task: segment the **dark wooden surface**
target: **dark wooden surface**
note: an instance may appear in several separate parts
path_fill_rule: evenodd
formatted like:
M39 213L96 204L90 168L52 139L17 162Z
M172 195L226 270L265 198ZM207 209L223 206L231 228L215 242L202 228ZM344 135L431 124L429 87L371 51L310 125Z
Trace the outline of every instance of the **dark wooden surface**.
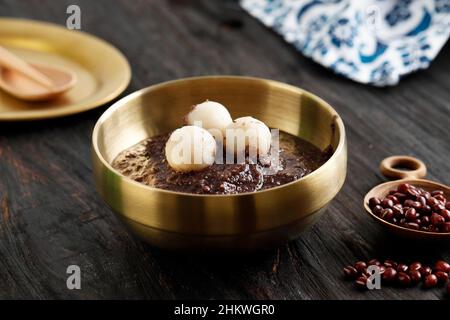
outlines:
M362 293L341 278L342 267L359 259L377 258L428 259L444 258L450 260L449 243L422 243L391 238L365 215L361 204L363 196L369 189L384 180L377 170L381 158L394 154L407 154L419 157L428 165L430 179L450 184L449 138L450 110L450 45L446 46L428 70L409 76L397 87L381 89L360 85L341 78L303 57L273 33L242 11L234 1L154 1L150 0L118 1L0 0L0 15L32 18L64 24L68 4L80 4L82 12L82 29L105 39L120 48L129 59L133 70L133 79L127 93L163 81L189 76L212 74L237 74L270 78L297 85L313 92L330 102L343 117L348 134L349 150L348 174L346 184L320 221L297 240L276 250L249 256L205 256L168 253L142 243L129 234L96 194L91 177L90 146L91 129L106 106L80 115L43 122L0 124L0 298L139 298L162 299L183 298L357 299L437 299L443 297L443 289L424 291L417 288L403 290L388 288ZM70 291L66 287L66 267L71 264L80 265L82 273L82 289Z

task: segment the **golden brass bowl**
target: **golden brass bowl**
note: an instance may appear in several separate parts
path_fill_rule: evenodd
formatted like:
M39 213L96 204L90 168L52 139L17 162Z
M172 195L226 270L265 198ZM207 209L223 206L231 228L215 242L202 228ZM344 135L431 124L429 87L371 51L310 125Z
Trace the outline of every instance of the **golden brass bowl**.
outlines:
M93 171L98 191L106 202L138 236L154 246L177 249L216 249L249 250L279 245L297 237L302 230L311 225L320 217L327 205L342 187L346 176L347 154L345 130L342 120L333 108L315 95L291 85L264 79L230 76L210 76L184 79L162 83L140 90L118 101L101 116L93 131ZM334 151L332 157L317 170L299 180L269 190L233 195L196 195L164 190L143 185L120 174L110 164L118 153L148 137L161 133L169 132L182 125L182 119L191 106L207 99L218 101L227 106L234 118L251 115L263 121L270 126L301 137L323 150L331 145Z

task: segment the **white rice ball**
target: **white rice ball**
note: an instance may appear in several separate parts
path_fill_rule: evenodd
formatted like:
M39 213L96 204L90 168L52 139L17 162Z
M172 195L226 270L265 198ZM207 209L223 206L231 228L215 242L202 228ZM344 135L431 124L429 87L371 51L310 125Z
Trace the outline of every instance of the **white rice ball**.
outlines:
M265 155L269 153L271 142L271 130L261 121L252 117L248 116L236 119L226 128L226 146L227 152L237 155L245 154L247 148L250 155Z
M223 133L226 128L233 122L230 114L226 107L221 104L217 102L211 101L206 101L193 107L192 111L186 116L186 121L188 125L193 125L200 126L207 130L211 130L216 129Z
M206 130L200 127L194 126L185 126L172 132L165 146L165 155L169 165L175 170L183 172L198 171L206 168L214 163L216 151L216 142L213 136Z

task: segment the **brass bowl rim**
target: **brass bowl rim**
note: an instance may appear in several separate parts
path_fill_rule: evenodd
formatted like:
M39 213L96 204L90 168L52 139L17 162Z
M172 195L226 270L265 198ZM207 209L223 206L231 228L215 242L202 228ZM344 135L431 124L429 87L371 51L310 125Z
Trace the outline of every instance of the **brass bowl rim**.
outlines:
M0 117L0 122L34 121L39 120L44 120L64 117L88 111L99 107L115 99L126 90L131 80L132 72L130 64L126 56L113 44L93 34L80 30L70 30L73 32L91 41L96 41L109 49L119 57L120 57L124 65L123 76L122 80L115 90L112 91L100 99L88 102L80 102L70 108L65 108L64 106L57 112L47 110L41 111L35 111L21 112L22 111L9 112L12 114ZM0 17L0 21L8 21L14 23L19 23L28 24L30 28L37 26L42 26L51 29L67 30L62 25L46 21L33 19L9 17ZM20 113L20 117L16 115Z
M97 157L108 170L119 176L127 182L150 191L166 193L181 196L208 197L238 197L265 193L287 187L316 175L323 171L323 168L330 164L344 148L346 136L345 128L341 117L332 106L316 95L299 87L278 81L256 77L229 75L215 75L211 76L201 76L189 77L166 81L146 87L131 93L112 104L99 118L94 127L92 135L92 145ZM111 166L109 162L104 159L98 147L97 140L100 127L109 116L123 107L130 101L148 92L177 83L201 79L212 79L247 80L267 83L272 86L297 92L297 93L304 94L316 101L323 107L336 116L335 124L337 125L339 133L339 142L331 157L327 161L314 171L301 178L285 184L263 190L233 194L198 194L183 192L179 192L150 186L143 184L123 175Z
M406 183L412 184L417 183L431 182L436 185L445 189L449 187L441 183L436 182L425 179L400 179L402 180L388 181L383 183L375 186L370 191L365 194L363 201L363 205L367 214L386 229L391 232L395 233L401 231L410 236L416 237L420 234L423 238L438 239L445 239L450 238L450 232L431 232L419 230L409 229L389 222L379 217L372 212L368 205L369 195L371 194L372 190L381 186L387 185Z

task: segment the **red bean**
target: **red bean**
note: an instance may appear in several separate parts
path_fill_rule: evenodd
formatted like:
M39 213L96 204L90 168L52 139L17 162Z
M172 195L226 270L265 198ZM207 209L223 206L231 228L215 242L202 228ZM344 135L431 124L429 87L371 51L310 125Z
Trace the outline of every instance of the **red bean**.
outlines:
M445 233L450 233L450 222L446 222L442 227L441 225L441 231Z
M395 280L397 275L397 271L392 267L387 267L385 271L382 276L382 279L387 282L391 282Z
M412 186L407 190L406 194L412 197L413 198L417 198L422 193Z
M405 194L406 194L407 190L411 187L409 184L405 183L404 184L400 184L397 189L398 191L399 192Z
M430 218L427 216L423 216L421 220L421 224L426 226L427 225L431 224L430 223Z
M423 207L427 205L427 202L425 197L424 196L420 196L419 198L418 196L418 200L421 204L421 207Z
M420 269L422 266L423 265L419 262L415 262L413 263L409 266L409 270L411 271L415 271Z
M397 270L398 272L402 272L406 273L408 271L409 267L405 264L400 263L399 265L398 263Z
M423 214L430 214L432 211L431 207L428 205L424 205L426 206L422 206L421 210Z
M367 264L366 263L362 261L359 261L354 264L354 268L360 273L363 273L367 266Z
M355 280L358 275L358 271L352 266L348 266L343 269L345 278L351 280Z
M398 204L399 202L398 198L393 195L389 195L385 198L388 199L393 200L391 201L395 204Z
M419 271L417 270L411 270L409 271L409 275L410 277L412 282L415 283L419 283L421 281L422 277Z
M406 226L408 229L419 230L420 226L418 223L411 222L407 222L409 223L406 223Z
M390 199L385 198L385 200L384 198L381 202L381 206L384 208L391 208L394 204L392 200Z
M374 207L373 212L375 215L380 216L380 215L383 210L383 208L379 205L378 205Z
M402 193L397 192L392 195L395 196L400 202L404 202L402 201L406 200L407 196L406 195Z
M409 275L403 272L399 272L397 275L397 281L401 286L406 287L410 285L411 283L411 279Z
M431 216L430 220L433 225L435 226L439 226L444 224L445 222L445 218L436 213L433 213Z
M431 288L436 286L438 282L437 276L433 274L429 274L431 275L426 276L424 282L424 287L427 288Z
M440 260L438 261L437 261L434 267L434 270L438 271L442 271L448 273L450 272L450 264L445 261L441 260Z
M440 202L436 199L433 197L431 197L427 199L427 204L432 207L435 205L439 204Z
M373 209L375 206L380 205L381 201L378 197L372 197L371 199L370 197L368 204L371 209Z
M383 220L390 221L394 218L394 215L393 210L388 208L389 209L383 209L380 215L380 219L381 217Z
M443 218L444 216L444 218L446 222L450 222L450 210L444 209L440 211L439 213Z
M367 277L363 276L359 277L358 277L355 282L356 287L361 290L364 290L368 289L367 286Z
M432 272L431 268L427 266L424 266L419 269L419 270L421 274L424 278L432 273Z
M371 265L381 266L380 265L382 264L376 259L372 259L370 260L369 260L367 264L370 266Z
M418 210L420 210L422 208L422 204L420 202L416 201L414 202L413 202L411 206L415 209Z
M391 260L385 260L384 263L383 263L386 268L392 267L392 268L396 269L397 267L397 263Z
M442 271L436 271L435 274L438 280L438 283L441 285L443 285L447 283L448 279L449 278L447 273Z
M416 217L416 210L413 208L408 209L405 213L405 218L409 221L415 221Z
M399 218L401 219L404 215L404 214L401 204L397 204L395 205L390 209L393 211L394 217Z
M410 199L407 199L403 204L404 207L413 207L414 203L414 201Z

